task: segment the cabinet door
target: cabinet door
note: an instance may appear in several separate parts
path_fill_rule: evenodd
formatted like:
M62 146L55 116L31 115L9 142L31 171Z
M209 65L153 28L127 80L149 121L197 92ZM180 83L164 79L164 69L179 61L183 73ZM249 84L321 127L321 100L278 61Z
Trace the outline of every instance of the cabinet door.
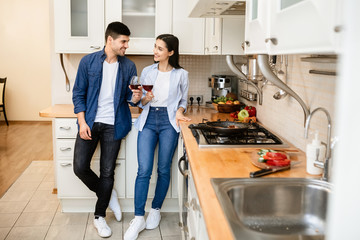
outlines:
M334 52L335 40L335 28L337 24L336 11L336 0L271 0L272 3L269 6L271 14L270 22L271 22L269 38L277 39L277 43L269 41L270 47L270 54L323 53L330 53Z
M131 31L129 47L127 50L127 54L153 54L153 49L156 37L161 34L166 33L171 33L172 20L172 1L166 0L140 0L136 1L132 0L107 0L106 13L106 25L113 21L120 21L127 25Z
M245 39L245 54L266 54L267 52L265 41L269 27L268 12L267 4L268 6L268 0L247 0L246 4Z
M222 18L206 18L205 25L205 54L210 54L208 55L215 54L213 55L220 54L221 54L221 44L222 38L221 40L222 34Z
M56 118L54 122L55 124L55 138L76 138L77 132L78 132L78 128L76 122L76 118Z
M173 0L173 34L179 38L179 50L180 54L193 54L204 55L204 45L205 23L205 19L201 18L188 18L188 12L187 5L181 0Z
M244 53L244 49L243 51L242 44L244 43L245 31L245 18L243 15L242 17L228 18L223 18L222 23L222 55L230 54L233 55L243 55Z
M104 0L93 1L83 0L54 0L54 18L55 40L55 53L90 53L101 49L104 45Z
M58 194L59 198L71 198L92 197L96 197L95 193L88 189L84 183L74 174L72 161L65 161L61 160L57 162L57 172ZM114 186L120 198L125 198L125 160L117 160L116 164L114 180ZM91 168L98 176L100 175L99 164L99 160L92 160L91 164Z

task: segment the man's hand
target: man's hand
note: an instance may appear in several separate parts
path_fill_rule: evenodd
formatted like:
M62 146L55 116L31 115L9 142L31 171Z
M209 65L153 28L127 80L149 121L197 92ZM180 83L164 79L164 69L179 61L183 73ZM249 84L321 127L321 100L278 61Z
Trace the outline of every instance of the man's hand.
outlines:
M87 140L92 140L91 135L91 131L89 127L86 122L79 124L80 128L79 126L79 134L82 139Z
M133 93L131 101L135 104L141 100L142 94L142 89L141 85L138 89L131 89L130 86L129 87Z

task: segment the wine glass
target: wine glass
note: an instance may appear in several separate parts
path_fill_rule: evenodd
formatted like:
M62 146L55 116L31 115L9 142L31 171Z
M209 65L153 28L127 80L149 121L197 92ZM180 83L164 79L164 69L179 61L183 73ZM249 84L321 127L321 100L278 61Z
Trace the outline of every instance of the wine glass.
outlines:
M130 83L130 87L132 90L137 89L141 86L140 82L140 78L137 76L132 76Z
M153 88L153 83L150 82L148 78L145 80L145 84L142 85L143 89L148 92L151 92ZM155 97L150 101L154 103L154 102L158 102L157 101L155 98Z

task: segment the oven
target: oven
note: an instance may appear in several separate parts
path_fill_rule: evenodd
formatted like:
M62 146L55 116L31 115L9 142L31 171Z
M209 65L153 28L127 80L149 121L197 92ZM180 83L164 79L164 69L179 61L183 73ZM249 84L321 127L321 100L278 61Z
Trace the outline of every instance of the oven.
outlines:
M209 122L213 124L216 124L214 128L209 127L206 122L205 118L202 123L189 125L189 127L198 144L199 148L218 148L216 147L227 148L286 148L290 146L282 139L264 127L257 123L242 124L245 126L243 129L237 129L237 122L223 121ZM223 131L219 131L218 125L223 125L225 129ZM230 125L234 123L234 126Z
M183 146L183 155L178 161L178 193L179 215L179 225L181 229L182 239L185 240L189 238L188 234L187 211L188 206L186 206L187 200L188 178L189 171L188 168L188 160L185 148L185 146Z

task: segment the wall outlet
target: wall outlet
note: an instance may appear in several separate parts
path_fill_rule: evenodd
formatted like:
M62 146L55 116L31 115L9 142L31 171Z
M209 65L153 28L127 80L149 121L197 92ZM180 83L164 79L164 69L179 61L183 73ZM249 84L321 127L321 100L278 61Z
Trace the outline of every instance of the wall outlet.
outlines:
M193 105L197 105L198 103L198 99L199 97L199 102L200 104L203 103L203 95L188 95L188 105L192 104L191 103L191 98L193 99L192 103Z

